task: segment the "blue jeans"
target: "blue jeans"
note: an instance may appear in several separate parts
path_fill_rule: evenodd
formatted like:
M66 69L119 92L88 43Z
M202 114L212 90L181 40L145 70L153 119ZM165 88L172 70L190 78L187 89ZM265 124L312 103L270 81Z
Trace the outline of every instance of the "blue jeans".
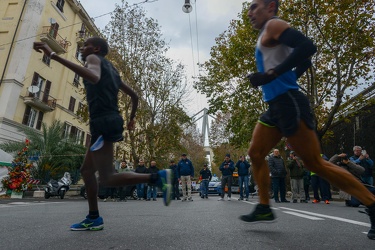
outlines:
M373 182L373 177L371 176L362 176L361 178L364 183L372 186L374 185Z
M201 185L201 195L202 197L206 196L207 198L208 194L208 190L209 180L202 180Z
M137 194L138 198L144 198L144 184L142 183L140 184L136 184Z
M153 199L156 199L157 195L157 187L155 186L150 186L149 184L147 192L147 199L150 199L151 197L151 191L153 195Z
M362 203L353 196L351 196L351 200L346 203L349 205L355 207L357 207L362 204ZM375 195L375 187L366 187L371 193Z
M286 199L286 190L285 177L272 177L272 184L274 196L275 201L280 201L285 201ZM280 193L280 200L279 199L279 191Z
M249 196L249 176L247 175L245 176L240 176L238 177L238 181L240 189L240 198L243 198L243 194L244 194L243 190L243 186L245 186L245 194L247 199Z

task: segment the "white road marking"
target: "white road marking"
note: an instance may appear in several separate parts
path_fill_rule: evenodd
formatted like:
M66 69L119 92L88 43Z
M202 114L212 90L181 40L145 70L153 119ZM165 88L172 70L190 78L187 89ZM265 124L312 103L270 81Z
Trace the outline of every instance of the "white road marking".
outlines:
M315 217L316 216L311 216L295 212L283 211L283 213L285 213L293 215L300 217L301 217L312 220L324 220L323 218Z
M326 215L322 214L315 213L306 211L293 209L284 207L278 207L281 209L292 211L296 212L310 215L319 217L326 218L330 219L344 222L353 224L367 227L371 227L372 226L368 223L366 223L358 221L347 219L339 217Z
M64 202L9 202L11 203L4 204L0 204L0 208L19 207L29 206L38 205L53 204L57 204L66 203Z

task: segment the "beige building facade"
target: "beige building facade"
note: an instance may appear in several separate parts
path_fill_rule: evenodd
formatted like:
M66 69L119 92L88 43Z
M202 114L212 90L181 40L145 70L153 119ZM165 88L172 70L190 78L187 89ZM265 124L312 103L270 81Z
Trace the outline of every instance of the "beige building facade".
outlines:
M83 85L82 80L75 73L56 62L33 50L33 41L45 41L58 55L78 64L83 63L80 59L79 46L86 37L100 33L80 3L75 0L0 0L0 6L0 122L0 143L11 140L16 141L22 140L26 137L18 129L27 126L41 131L41 124L51 125L53 121L59 120L65 124L64 136L72 136L79 143L86 145L90 139L88 124L82 122L76 111L82 109L84 102Z

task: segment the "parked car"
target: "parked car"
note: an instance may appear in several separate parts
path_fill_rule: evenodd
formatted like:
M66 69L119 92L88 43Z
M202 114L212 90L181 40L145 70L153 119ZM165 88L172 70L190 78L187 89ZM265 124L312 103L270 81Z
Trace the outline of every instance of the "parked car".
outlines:
M138 199L137 188L136 190L136 185L127 185L125 191L125 196L128 197L129 197L135 200ZM98 193L98 197L101 199L105 199L107 195L107 188L100 185L99 186ZM85 185L83 185L80 190L80 195L86 199L87 199L87 195L85 187ZM157 195L158 197L162 197L163 194L159 187L158 189L157 187ZM148 196L147 195L147 185L145 185L144 192L144 197ZM179 190L180 196L182 196L182 191L181 184Z
M126 186L125 193L126 197L130 197L134 199L138 199L136 187L135 185L128 185L130 186ZM98 193L98 197L101 199L105 199L107 195L107 188L100 185L99 186ZM80 195L86 199L87 199L87 195L85 185L83 185L80 190Z
M213 176L210 182L209 181L208 190L208 194L220 195L221 193L221 181L217 176ZM201 191L200 189L200 196L202 196Z

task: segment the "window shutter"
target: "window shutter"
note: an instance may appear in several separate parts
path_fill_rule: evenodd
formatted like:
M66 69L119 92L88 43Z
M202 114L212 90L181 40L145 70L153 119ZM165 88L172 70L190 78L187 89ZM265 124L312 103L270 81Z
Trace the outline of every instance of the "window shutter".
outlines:
M38 118L37 122L36 129L40 130L41 128L42 123L44 114L43 112L39 112Z
M31 107L30 106L26 106L26 107L23 119L22 124L27 125L28 120L30 115L31 109Z

